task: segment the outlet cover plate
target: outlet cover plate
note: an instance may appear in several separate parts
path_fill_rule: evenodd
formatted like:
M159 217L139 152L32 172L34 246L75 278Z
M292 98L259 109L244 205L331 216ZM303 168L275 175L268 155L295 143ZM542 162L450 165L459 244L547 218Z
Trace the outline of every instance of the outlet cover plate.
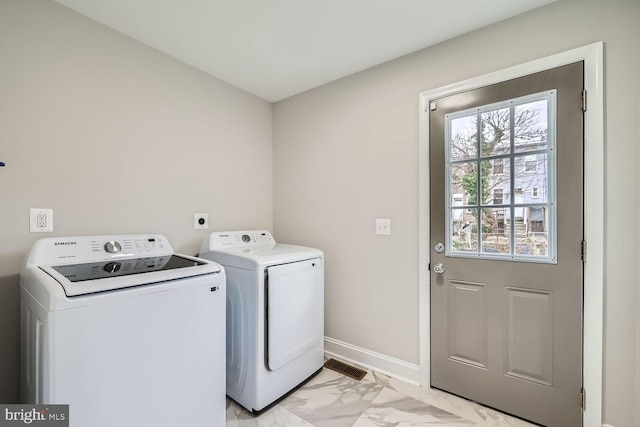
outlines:
M39 232L53 232L53 209L34 208L30 208L30 232L34 233Z

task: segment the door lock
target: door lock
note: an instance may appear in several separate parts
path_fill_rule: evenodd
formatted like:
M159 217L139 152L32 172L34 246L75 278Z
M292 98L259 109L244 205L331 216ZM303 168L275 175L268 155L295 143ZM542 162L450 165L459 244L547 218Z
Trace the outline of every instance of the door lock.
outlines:
M443 274L446 270L446 268L442 263L438 263L434 265L433 270L436 274Z
M435 252L440 253L442 253L444 251L445 247L443 243L439 242L434 246L434 248Z

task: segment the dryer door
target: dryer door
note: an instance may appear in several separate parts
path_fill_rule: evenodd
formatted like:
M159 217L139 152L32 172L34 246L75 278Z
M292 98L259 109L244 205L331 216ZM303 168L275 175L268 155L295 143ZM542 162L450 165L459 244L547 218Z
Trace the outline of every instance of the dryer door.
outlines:
M268 267L267 272L267 361L269 370L276 370L305 353L323 339L324 315L324 282L323 265L321 257L308 260Z

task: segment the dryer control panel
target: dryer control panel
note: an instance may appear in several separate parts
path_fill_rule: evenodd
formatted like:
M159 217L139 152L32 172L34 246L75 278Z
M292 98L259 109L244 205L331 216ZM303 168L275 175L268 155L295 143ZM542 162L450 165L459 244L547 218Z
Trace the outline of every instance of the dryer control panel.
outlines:
M212 250L224 248L249 248L265 246L273 246L277 243L270 232L266 230L256 230L252 231L215 232L210 235L207 249Z

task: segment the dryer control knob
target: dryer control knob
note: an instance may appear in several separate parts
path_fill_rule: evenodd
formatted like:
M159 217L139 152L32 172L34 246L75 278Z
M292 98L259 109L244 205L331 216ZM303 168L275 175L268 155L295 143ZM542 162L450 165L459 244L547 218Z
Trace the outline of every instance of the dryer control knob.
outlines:
M122 248L120 243L116 241L108 241L104 246L104 250L109 253L116 253L120 252Z

